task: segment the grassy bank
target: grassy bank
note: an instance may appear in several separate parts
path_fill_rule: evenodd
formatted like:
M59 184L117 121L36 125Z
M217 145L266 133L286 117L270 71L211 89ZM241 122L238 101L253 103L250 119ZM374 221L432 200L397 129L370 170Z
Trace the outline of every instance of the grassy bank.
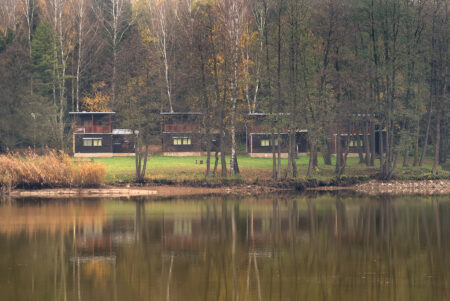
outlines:
M243 155L239 156L240 175L232 178L228 177L223 178L219 176L206 179L204 173L206 168L204 157L166 157L157 155L149 158L146 180L153 183L166 184L176 183L191 186L205 185L240 184L260 184L275 187L294 187L299 189L323 185L350 185L376 178L379 166L369 167L359 163L359 158L349 158L345 173L341 178L336 178L333 165L325 165L321 158L319 158L319 167L315 169L311 178L305 176L308 164L309 157L305 156L299 157L297 161L299 177L293 181L280 183L272 181L272 158L253 158ZM0 155L0 190L7 190L15 188L27 188L88 187L100 186L104 183L111 184L130 183L134 181L135 173L135 157L96 158L92 159L72 159L65 154L60 154L54 151L48 151L44 156L38 156L33 153ZM431 170L432 158L427 158L423 167L399 167L394 178L411 180L426 179L432 179ZM439 178L450 179L450 172L439 169ZM283 173L287 164L287 159L282 159ZM216 174L220 175L220 163Z
M205 164L199 164L201 159L205 163L205 157L166 157L157 155L149 158L147 173L147 180L160 183L170 182L184 183L193 182L210 182L210 183L233 180L238 180L245 183L257 183L271 180L272 164L272 158L253 158L243 155L238 157L241 176L233 179L224 179L216 178L205 180L204 173L206 168ZM101 163L106 166L106 183L128 182L133 180L135 171L135 162L133 157L119 157L115 158L97 158L93 159L94 162ZM343 178L359 178L363 180L376 177L379 169L378 161L374 167L368 167L364 164L359 164L359 158L348 158L347 167ZM431 178L431 168L432 162L430 158L425 161L424 167L398 167L396 174L396 179L424 179ZM314 171L312 179L316 181L330 182L336 179L333 165L324 165L323 159L319 157L319 168ZM303 156L298 158L297 163L299 174L298 181L303 181L312 180L305 178L309 157ZM440 177L450 178L450 173L439 168ZM282 159L283 171L287 164L287 159ZM219 161L218 174L220 174L220 163Z

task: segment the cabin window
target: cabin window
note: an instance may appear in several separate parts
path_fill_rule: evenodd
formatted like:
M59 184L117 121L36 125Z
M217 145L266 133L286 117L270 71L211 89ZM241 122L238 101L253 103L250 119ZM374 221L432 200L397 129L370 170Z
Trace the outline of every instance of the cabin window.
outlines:
M101 138L98 138L94 139L83 139L83 146L87 147L91 147L93 146L97 147L102 146L102 140Z
M173 145L190 145L192 144L191 139L192 138L186 137L180 138L176 137L174 138L173 139Z
M102 146L102 139L93 139L93 146Z
M271 139L262 139L261 142L261 146L269 146L271 145L270 140ZM278 146L278 139L275 139L274 141L274 145L277 146Z

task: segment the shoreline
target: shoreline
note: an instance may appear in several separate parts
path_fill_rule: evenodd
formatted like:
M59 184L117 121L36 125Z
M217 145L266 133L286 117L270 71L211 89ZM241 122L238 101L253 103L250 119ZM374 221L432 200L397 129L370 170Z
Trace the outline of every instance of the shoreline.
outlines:
M49 188L30 190L32 189L14 189L5 196L16 198L94 198L104 197L113 198L148 197L166 198L190 196L256 196L270 193L334 192L345 191L368 195L450 195L450 180L446 179L439 180L395 180L385 181L377 180L332 182L311 181L297 182L293 181L287 182L269 182L254 184L241 183L237 184L197 185L187 183L159 184L155 183L116 185L107 185L96 188Z

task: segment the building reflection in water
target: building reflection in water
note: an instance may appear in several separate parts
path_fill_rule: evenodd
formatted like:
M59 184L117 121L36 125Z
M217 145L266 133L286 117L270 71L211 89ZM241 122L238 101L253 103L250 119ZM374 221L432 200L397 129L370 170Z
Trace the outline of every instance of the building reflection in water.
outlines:
M450 260L447 255L450 244L450 202L445 198L425 198L415 197L388 199L321 194L317 195L259 199L224 200L216 199L162 201L114 201L110 200L84 201L18 201L0 205L0 295L7 300L290 300L449 300L449 282Z

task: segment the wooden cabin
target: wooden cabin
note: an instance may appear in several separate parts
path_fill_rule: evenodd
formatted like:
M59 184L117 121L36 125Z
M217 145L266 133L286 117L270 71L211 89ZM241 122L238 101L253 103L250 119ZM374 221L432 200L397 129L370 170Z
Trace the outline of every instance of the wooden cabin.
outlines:
M372 114L353 114L353 118L360 121L360 122L357 121L351 125L350 132L342 130L340 134L341 138L340 142L342 151L345 152L348 142L349 144L349 154L357 154L359 151L359 147L362 147L364 151L364 131L362 121L370 122L371 118L376 116ZM374 134L375 136L375 150L376 154L380 154L380 132L384 142L384 147L386 144L386 130L380 129L378 125L376 125ZM331 153L335 154L337 150L338 142L338 135L337 131L331 135ZM372 129L369 125L367 128L367 136L369 144L369 149L372 142ZM385 146L384 149L385 152Z
M161 136L162 142L162 151L164 156L204 156L207 150L206 136L201 126L202 117L202 113L198 112L161 112L162 122ZM219 138L218 133L212 132L211 151L217 151Z
M112 118L116 112L70 112L69 115L73 117L73 149L74 157L102 157L125 156L134 156L135 146L135 142L134 135L130 129L112 129Z
M252 157L272 157L272 149L271 140L272 132L270 124L270 117L278 120L279 122L281 118L281 123L288 124L288 113L280 114L254 113L248 114L247 125L247 152ZM282 127L279 133L275 131L274 136L274 142L276 151L278 151L278 143L280 143L281 157L286 158L288 157L289 138L289 129L287 125ZM296 129L296 150L299 155L308 152L307 130L303 129Z

